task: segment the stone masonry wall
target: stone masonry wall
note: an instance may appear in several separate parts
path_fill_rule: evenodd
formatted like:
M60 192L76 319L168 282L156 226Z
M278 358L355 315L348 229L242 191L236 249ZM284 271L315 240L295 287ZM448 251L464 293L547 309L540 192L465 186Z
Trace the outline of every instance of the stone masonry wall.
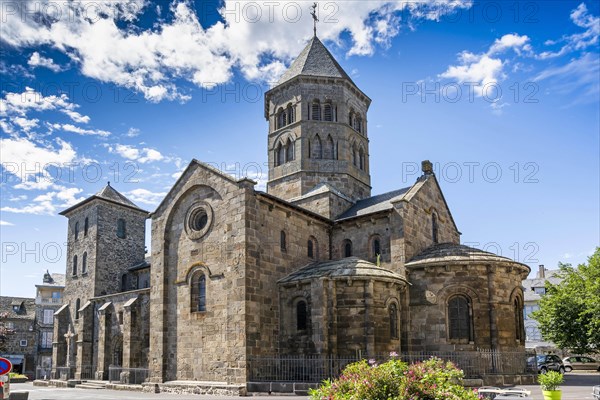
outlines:
M252 185L236 182L203 165L193 162L152 217L152 249L153 253L151 275L150 368L152 381L189 380L245 382L246 336L245 321L246 317L244 280L245 276L245 208ZM212 219L204 236L196 238L191 237L186 230L188 212L199 203L212 210ZM206 311L201 312L191 309L191 278L195 273L206 275Z

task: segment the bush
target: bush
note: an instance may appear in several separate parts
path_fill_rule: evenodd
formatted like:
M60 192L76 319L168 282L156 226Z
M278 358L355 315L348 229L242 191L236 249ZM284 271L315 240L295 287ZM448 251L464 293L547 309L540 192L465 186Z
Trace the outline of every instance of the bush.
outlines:
M368 362L364 360L346 367L339 378L334 380L326 380L318 389L310 390L309 394L312 400L434 400L438 399L451 400L476 400L480 398L475 391L464 388L461 384L463 376L463 372L450 362L446 362L436 358L432 358L426 361L410 365L396 359L392 359L382 364L378 365L373 361Z
M543 391L553 391L558 390L559 386L563 383L565 377L561 373L554 371L550 371L546 373L538 375L538 381Z

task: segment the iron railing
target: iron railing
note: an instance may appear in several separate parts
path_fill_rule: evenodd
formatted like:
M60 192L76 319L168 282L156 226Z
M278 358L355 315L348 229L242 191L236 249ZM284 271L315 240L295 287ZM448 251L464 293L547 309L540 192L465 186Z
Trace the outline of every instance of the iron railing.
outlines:
M253 357L249 359L250 380L257 382L265 381L276 382L319 382L326 379L338 377L347 365L365 359L379 363L389 359L391 355L384 355L365 357L358 356L335 357L320 355L302 355L300 356L271 356ZM503 352L488 350L457 352L412 352L396 354L395 357L407 363L413 363L427 360L433 356L453 363L464 372L465 378L479 378L486 375L516 375L537 373L537 367L535 363L535 353L523 352Z
M90 380L94 379L94 375L93 366L91 365L84 365L81 367L80 374L80 379L83 380Z
M148 378L149 374L149 369L143 368L126 368L118 366L109 366L109 382L113 383L134 384L141 384L145 382Z

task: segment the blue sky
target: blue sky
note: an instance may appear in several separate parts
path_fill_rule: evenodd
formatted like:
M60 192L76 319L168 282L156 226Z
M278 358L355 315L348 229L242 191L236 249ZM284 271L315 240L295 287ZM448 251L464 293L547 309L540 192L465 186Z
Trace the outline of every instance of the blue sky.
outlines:
M0 117L1 163L0 228L2 249L0 294L32 296L45 270L65 273L66 219L57 213L101 189L107 181L143 208L152 211L192 158L208 162L238 177L248 175L264 187L267 176L267 132L262 96L313 35L308 2L160 1L131 0L70 2L0 0ZM597 1L563 1L483 2L458 0L430 2L344 1L319 3L319 36L355 82L373 101L368 116L373 195L409 185L417 178L420 160L431 159L462 236L462 242L524 262L536 269L539 263L554 269L558 262L583 263L600 241L599 189L600 13Z

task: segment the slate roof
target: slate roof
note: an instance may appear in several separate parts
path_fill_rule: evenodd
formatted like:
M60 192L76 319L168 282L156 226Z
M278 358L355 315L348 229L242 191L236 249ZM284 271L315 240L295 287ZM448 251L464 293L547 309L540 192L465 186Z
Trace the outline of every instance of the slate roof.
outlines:
M146 257L144 261L137 264L131 266L127 268L127 270L132 272L148 268L150 268L151 264L151 257Z
M356 217L390 209L393 208L392 202L401 199L404 194L408 192L411 187L407 187L371 197L366 199L360 200L353 206L335 219L340 220Z
M343 78L348 80L354 84L352 80L318 38L314 36L284 74L280 78L277 85L281 84L297 76L316 76L338 78Z
M8 297L10 296L0 296L0 313L8 313L7 319L18 319L31 320L35 319L35 298ZM13 310L13 304L21 306L22 304L22 312L18 313Z
M72 210L77 208L90 201L94 199L101 199L109 202L118 204L147 213L149 212L142 209L135 204L120 193L110 185L109 181L106 186L97 193L80 202L69 208L59 213L61 215L65 215Z
M465 263L482 262L509 263L525 267L529 272L530 268L527 265L514 261L506 257L499 256L493 253L459 244L449 243L444 243L435 245L429 247L411 259L405 266L407 267L418 266L437 263Z
M524 301L530 301L534 302L540 300L542 296L534 292L534 288L541 287L545 287L546 282L548 281L553 284L558 284L563 280L553 275L555 271L546 271L546 274L549 274L547 278L541 278L527 279L523 280L522 285L524 289Z
M349 257L334 261L314 262L309 264L281 279L277 283L287 283L325 277L332 278L353 278L370 277L385 278L389 280L398 280L406 282L404 277L394 272L378 266L370 262L354 257Z

